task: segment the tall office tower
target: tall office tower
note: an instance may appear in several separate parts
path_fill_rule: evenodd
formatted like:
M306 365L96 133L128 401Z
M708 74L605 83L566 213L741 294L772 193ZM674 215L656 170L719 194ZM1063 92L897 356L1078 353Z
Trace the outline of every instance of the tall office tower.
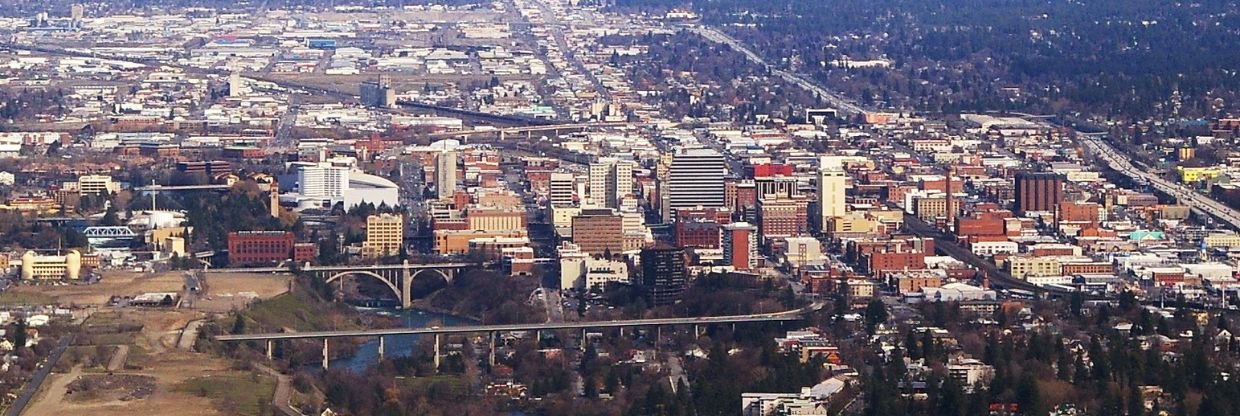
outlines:
M687 282L687 276L684 251L666 244L662 244L654 247L642 249L640 253L641 271L641 286L653 305L668 305L674 303L682 298Z
M757 227L745 222L739 222L723 226L723 230L721 234L721 245L723 252L724 263L739 271L748 271L756 268L759 257L757 250Z
M70 17L76 28L84 16L84 6L81 4L73 4L70 9Z
M237 97L242 95L244 91L244 84L241 79L239 71L235 71L230 72L228 80L229 92L229 97Z
M618 209L625 205L625 201L634 199L633 186L633 163L629 161L618 161L612 168L608 183L609 207Z
M594 207L608 207L607 200L607 187L608 177L611 176L611 167L614 159L603 158L589 165L588 174L587 205Z
M569 207L573 205L573 197L575 190L575 178L572 173L555 172L550 174L549 187L549 196L550 202L553 207Z
M845 204L846 175L838 159L829 157L821 157L820 162L818 182L818 201L820 226L825 227L831 218L836 218L844 216L846 211Z
M349 186L350 168L322 165L314 166L304 166L297 170L297 185L298 193L304 196L322 198L341 198Z
M603 158L596 162L591 164L589 168L589 203L595 207L620 208L624 200L632 198L633 179L632 162L613 158Z
M677 209L701 207L706 208L722 208L724 204L724 182L726 167L723 156L713 149L703 148L681 149L675 154L668 173L668 206L667 215L672 216ZM665 223L672 219L665 216Z
M451 198L455 192L457 181L457 154L453 151L442 151L436 158L435 184L436 188L436 193L439 199L444 199Z
M1015 179L1015 210L1018 215L1023 215L1028 212L1052 212L1063 200L1063 186L1064 178L1058 174L1046 172L1018 172Z

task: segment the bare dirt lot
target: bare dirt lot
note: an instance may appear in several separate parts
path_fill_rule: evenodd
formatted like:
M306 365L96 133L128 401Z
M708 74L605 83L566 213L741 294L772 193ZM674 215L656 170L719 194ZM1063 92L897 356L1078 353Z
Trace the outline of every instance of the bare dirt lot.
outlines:
M194 309L210 312L226 312L235 308L239 309L255 299L267 299L286 292L289 288L290 276L282 274L225 273L217 274L207 274L207 281L208 293L197 300L194 305Z
M206 279L207 292L194 301L192 308L122 308L105 306L111 295L131 296L147 292L182 292L185 281L183 271L151 275L136 273L106 273L100 284L72 286L21 286L11 289L69 304L92 307L93 313L83 323L88 328L80 339L92 344L76 347L93 352L97 345L106 345L114 354L107 362L110 373L97 366L86 368L77 363L64 373L53 373L45 382L25 414L57 416L87 414L94 416L162 414L193 415L254 414L262 395L269 398L274 381L245 371L234 370L230 361L178 348L178 342L188 322L205 318L212 314L238 308L257 298L269 298L285 292L289 286L290 276L263 274L209 274ZM242 386L256 392L242 403L229 402L227 388Z
M53 296L61 305L96 306L106 305L111 295L125 295L132 296L140 293L153 292L178 292L182 290L184 282L181 272L173 272L156 274L138 273L123 271L109 271L104 273L99 283L86 285L65 285L61 286L43 285L22 285L9 289L16 292L32 292Z
M99 375L84 375L81 369L76 367L69 374L54 374L50 376L40 393L24 414L29 415L48 415L57 416L81 414L89 414L97 416L153 414L206 415L226 414L216 408L210 399L179 390L179 386L188 379L208 375L248 376L244 373L230 370L227 362L195 353L176 351L167 352L153 356L150 367L146 370L116 372L117 375L132 376L142 381L145 397L130 396L128 401L119 397L96 397L79 400L71 397L70 389L74 382L83 377L95 377Z
M100 283L85 285L21 285L9 290L17 294L37 294L42 297L49 296L62 305L93 306L105 306L112 295L131 296L143 293L162 292L182 292L185 284L184 272L180 271L154 274L119 271L104 272ZM241 307L254 298L268 298L286 292L291 277L287 275L244 273L207 274L209 292L194 306L210 312L221 312L230 310L234 306Z
M76 403L83 403L117 401L132 401L144 399L153 392L155 385L155 378L150 376L122 374L94 374L81 377L67 385L67 395L66 400Z

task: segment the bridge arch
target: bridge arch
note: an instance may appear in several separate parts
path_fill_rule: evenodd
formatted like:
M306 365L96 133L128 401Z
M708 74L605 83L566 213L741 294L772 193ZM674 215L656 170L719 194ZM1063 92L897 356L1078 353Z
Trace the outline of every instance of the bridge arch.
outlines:
M345 271L334 274L326 279L326 283L331 283L341 279L348 275L369 276L385 284L395 295L398 299L402 299L402 304L406 303L403 300L407 298L406 293L401 291L401 288L398 288L397 285L387 278L373 272L364 270L352 270L350 271Z
M433 272L439 276L444 283L443 287L450 286L453 280L454 274L450 269L446 272L443 270L435 268L428 268L414 271L406 276L408 277L403 280L402 285L403 295L402 299L406 307L411 303L414 289L413 284L416 279L425 272ZM438 290L439 288L434 289Z

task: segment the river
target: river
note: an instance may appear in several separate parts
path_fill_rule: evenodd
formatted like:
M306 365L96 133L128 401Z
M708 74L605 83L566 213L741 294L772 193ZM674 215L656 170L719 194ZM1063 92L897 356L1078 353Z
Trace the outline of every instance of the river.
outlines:
M439 321L434 325L447 326L467 325L474 323L467 319L451 315L423 311L415 309L401 310L366 308L358 308L359 312L394 316L403 320L405 328L423 328L431 326L433 321ZM379 342L378 338L370 338L360 345L352 356L332 359L330 363L331 368L346 368L354 372L363 372L370 366L378 363L378 350ZM416 347L419 335L384 336L385 350L385 358L406 357L411 355Z

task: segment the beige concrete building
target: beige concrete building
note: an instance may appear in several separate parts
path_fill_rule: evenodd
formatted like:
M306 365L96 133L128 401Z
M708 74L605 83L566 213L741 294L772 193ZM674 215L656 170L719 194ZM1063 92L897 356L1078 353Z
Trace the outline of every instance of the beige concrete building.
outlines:
M1059 260L1054 257L1009 257L1006 264L1009 273L1014 277L1019 279L1029 277L1034 277L1057 276L1062 274L1062 266Z
M367 218L366 240L362 244L362 256L368 258L374 258L398 255L403 242L404 226L403 215L384 214L372 215Z
M62 279L75 280L81 278L82 256L77 250L70 250L66 255L39 255L32 251L28 251L22 256L21 275L23 280L58 280Z
M506 230L526 230L526 218L524 210L512 209L470 208L467 213L468 229L473 230L497 231Z

